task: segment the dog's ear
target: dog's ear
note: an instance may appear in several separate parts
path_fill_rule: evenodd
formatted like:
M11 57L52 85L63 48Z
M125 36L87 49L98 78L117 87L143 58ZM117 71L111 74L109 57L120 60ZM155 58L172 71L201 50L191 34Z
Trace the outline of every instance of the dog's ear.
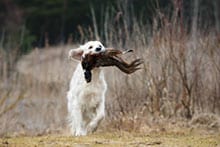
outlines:
M83 49L80 47L76 49L71 49L69 52L69 56L68 54L69 59L73 59L78 60L80 61L83 54Z

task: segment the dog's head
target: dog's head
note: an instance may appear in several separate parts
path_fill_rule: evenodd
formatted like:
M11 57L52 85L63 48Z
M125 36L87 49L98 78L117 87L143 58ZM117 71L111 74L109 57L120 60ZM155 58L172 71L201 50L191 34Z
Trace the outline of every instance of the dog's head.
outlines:
M87 82L90 82L92 77L92 75L91 71L93 68L95 64L96 60L95 58L90 58L94 55L104 52L105 52L106 49L105 48L102 44L101 42L97 41L90 41L88 42L76 49L71 49L69 52L69 57L70 59L74 59L82 62L81 63L81 64L84 71L84 76Z
M86 43L85 44L80 46L79 48L75 49L71 49L69 52L69 57L70 59L74 59L80 61L82 61L83 58L87 56L85 55L89 55L98 54L105 51L106 50L105 48L100 41L90 41Z

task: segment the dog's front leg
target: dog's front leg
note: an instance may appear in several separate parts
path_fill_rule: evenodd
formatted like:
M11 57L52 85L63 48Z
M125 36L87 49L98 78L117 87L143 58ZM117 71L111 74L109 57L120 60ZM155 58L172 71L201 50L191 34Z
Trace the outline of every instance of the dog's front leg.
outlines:
M90 133L94 132L94 130L95 132L97 128L100 123L101 122L105 115L104 102L103 102L98 106L100 107L97 107L96 111L96 115L91 121L88 125L87 127L87 131Z
M82 113L80 108L79 105L74 105L72 109L71 110L70 115L71 115L69 119L70 119L69 122L70 120L71 131L72 135L77 136L87 135L87 132L85 126L85 122L83 122Z

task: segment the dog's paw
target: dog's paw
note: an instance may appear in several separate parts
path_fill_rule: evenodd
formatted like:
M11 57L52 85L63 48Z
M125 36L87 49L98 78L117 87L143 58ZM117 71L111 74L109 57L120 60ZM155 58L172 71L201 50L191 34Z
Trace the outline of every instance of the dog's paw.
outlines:
M95 123L90 123L87 127L87 131L90 133L94 132L94 130L95 132L97 128L97 124Z

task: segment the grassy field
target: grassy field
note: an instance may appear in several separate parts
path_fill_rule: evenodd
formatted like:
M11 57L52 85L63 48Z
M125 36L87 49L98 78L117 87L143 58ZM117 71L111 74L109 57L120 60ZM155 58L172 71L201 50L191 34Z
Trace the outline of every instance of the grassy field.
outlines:
M181 147L179 146L188 147L213 147L220 146L220 134L195 133L187 131L171 132L163 132L157 133L159 132L147 133L138 133L120 132L100 132L90 135L82 137L77 137L58 135L51 135L32 137L28 136L18 137L10 137L0 138L0 146L14 146L19 147L28 146L49 146L53 147L58 146L78 146L82 147L87 146L137 146L148 146L169 147L176 146Z

